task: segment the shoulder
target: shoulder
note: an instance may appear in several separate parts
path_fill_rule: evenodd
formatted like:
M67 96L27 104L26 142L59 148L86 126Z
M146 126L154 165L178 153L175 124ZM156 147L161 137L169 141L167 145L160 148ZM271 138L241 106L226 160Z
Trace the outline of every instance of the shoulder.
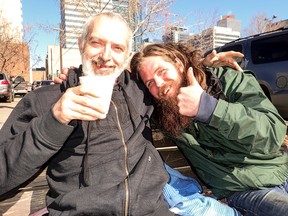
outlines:
M50 108L51 105L53 104L62 96L63 92L61 88L62 88L60 84L54 84L52 85L51 85L39 88L30 92L23 98L23 102L32 104L30 105L33 106L46 106Z
M124 89L124 90L132 99L135 103L139 104L143 101L145 105L152 105L153 101L152 102L152 97L148 90L144 84L140 79L139 80L136 73L126 70L120 75L119 80L120 84Z

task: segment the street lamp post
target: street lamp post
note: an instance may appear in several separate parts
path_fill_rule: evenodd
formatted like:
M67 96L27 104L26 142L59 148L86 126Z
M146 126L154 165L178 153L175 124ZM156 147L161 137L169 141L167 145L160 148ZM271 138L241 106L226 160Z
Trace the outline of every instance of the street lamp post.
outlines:
M63 30L60 28L62 27L60 22L59 35L59 43L60 49L59 47L60 51L59 49L60 57L60 74L62 71L63 66L61 65L63 65L62 54L62 43L63 39L62 34L63 36Z
M52 30L60 31L59 32L59 54L60 56L59 55L60 67L60 74L63 68L63 63L62 50L63 34L62 24L60 22L59 27L60 28L52 28ZM52 72L53 74L53 71Z

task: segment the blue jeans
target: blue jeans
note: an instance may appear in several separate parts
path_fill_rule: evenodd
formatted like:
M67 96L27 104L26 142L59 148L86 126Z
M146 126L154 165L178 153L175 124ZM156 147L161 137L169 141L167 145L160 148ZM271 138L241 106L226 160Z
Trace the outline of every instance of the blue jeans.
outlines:
M233 194L227 198L228 205L235 208L245 216L281 216L288 215L288 179L279 186L264 189L260 190L254 190L241 192L237 192Z

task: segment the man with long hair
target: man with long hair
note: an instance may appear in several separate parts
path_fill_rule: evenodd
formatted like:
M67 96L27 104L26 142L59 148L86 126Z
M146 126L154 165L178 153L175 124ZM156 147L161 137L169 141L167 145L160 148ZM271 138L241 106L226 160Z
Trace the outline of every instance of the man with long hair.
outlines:
M145 47L133 56L130 66L131 70L138 75L155 99L155 109L154 118L165 134L174 140L194 168L199 176L219 199L227 199L228 204L238 210L244 215L286 215L288 210L288 153L281 148L287 129L285 123L272 103L265 95L257 81L248 71L240 73L228 67L208 68L202 67L198 60L197 53L193 48L183 44L167 43L165 44L152 44Z

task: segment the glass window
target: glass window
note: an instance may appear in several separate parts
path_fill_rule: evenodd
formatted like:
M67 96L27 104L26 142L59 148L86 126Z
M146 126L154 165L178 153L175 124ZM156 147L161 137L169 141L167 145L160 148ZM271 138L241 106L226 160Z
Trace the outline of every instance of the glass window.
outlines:
M237 44L235 45L224 47L221 51L223 52L228 51L232 51L230 50L243 53L242 49L242 45L241 44Z
M15 82L25 82L25 79L21 76L17 76L14 81Z
M242 47L242 45L240 44L234 44L236 45L226 46L228 47L223 47L223 49L221 49L221 52L230 51L234 51L244 53ZM240 67L245 68L246 66L244 59L240 58L235 58L235 59L240 66Z
M254 64L261 64L280 61L284 61L288 60L288 35L279 35L281 36L270 37L265 39L253 41L251 44L251 50L252 60Z

